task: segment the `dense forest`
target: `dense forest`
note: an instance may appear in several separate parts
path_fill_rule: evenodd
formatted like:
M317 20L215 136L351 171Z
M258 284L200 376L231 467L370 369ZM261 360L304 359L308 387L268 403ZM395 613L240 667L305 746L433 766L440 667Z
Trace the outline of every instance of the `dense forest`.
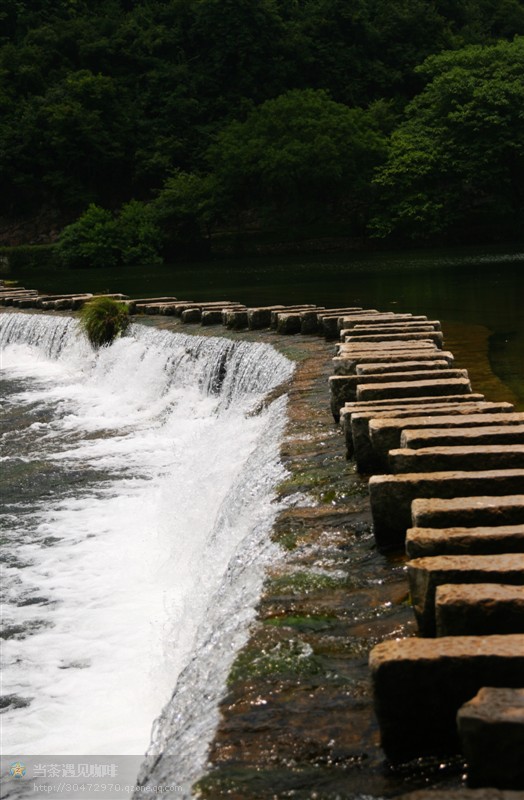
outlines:
M0 10L0 216L4 232L31 219L41 220L40 240L59 236L64 259L70 264L150 261L190 250L201 251L226 231L240 237L256 231L315 231L367 240L385 239L391 242L518 239L524 224L524 0L30 0L4 0Z

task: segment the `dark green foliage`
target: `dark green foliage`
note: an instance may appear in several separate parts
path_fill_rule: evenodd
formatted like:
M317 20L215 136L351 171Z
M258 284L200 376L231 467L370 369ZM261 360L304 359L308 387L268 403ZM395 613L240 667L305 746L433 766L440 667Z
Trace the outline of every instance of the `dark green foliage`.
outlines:
M373 225L380 236L396 232L418 238L431 235L471 229L482 230L489 226L508 235L519 235L524 223L524 38L517 38L513 43L503 42L491 47L471 46L456 52L447 52L427 60L419 70L427 82L426 89L406 108L406 118L393 134L388 162L378 175L377 182L382 190L382 212Z
M25 245L14 247L0 247L0 259L6 258L10 269L15 273L20 270L29 269L46 269L59 267L60 263L57 253L57 247L54 245Z
M107 297L97 297L87 302L83 307L80 313L81 324L92 346L96 348L111 344L115 338L123 334L129 325L129 313L126 305Z
M58 247L60 257L65 265L74 268L81 267L102 267L111 268L119 263L119 250L116 224L112 214L107 210L95 205L91 204L83 215L74 223L66 227L61 234Z
M58 252L63 264L73 268L96 267L108 268L123 265L141 264L150 265L161 262L159 253L161 246L161 233L154 220L152 207L136 201L132 201L122 207L120 213L116 216L104 208L91 204L81 217L63 230L58 243Z
M417 69L429 56L474 45L486 46L524 34L524 0L163 0L4 0L0 14L0 218L33 218L50 209L63 221L80 215L84 229L94 223L83 248L76 247L68 263L152 263L160 247L171 257L182 248L204 245L217 225L227 230L315 220L346 225L348 232L359 232L377 208L371 172L383 157L384 138L398 121L403 122L391 144L394 154L417 116L427 128L425 102L433 102L424 85L433 83L432 67ZM104 220L85 210L90 203L107 211ZM325 137L314 123L315 106L326 127ZM272 117L281 148L271 143ZM431 230L446 230L427 213ZM347 153L337 130L339 123L348 141ZM483 142L494 135L495 127L489 124ZM140 234L130 235L138 218ZM503 77L496 90L506 92ZM120 232L110 233L120 218ZM269 155L281 169L278 177ZM389 225L376 222L383 234ZM142 206L127 205L135 198Z
M269 222L284 221L310 222L348 217L356 221L365 190L369 187L374 167L385 157L386 139L381 133L372 111L353 109L331 100L325 91L317 90L294 90L259 106L250 113L244 122L233 122L220 133L210 155L219 190L237 210L258 208Z

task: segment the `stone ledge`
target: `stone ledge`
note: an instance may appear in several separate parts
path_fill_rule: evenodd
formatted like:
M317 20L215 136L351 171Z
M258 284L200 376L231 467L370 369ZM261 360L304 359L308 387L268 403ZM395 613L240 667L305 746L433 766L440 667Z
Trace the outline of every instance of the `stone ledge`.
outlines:
M435 602L437 587L446 584L482 584L486 583L524 585L524 554L500 554L488 556L441 556L413 559L407 563L408 575L413 608L421 636L434 636L436 632L436 623Z
M460 748L456 725L456 715L459 708L486 685L495 686L520 687L524 673L524 635L497 636L486 637L449 637L437 639L410 638L380 643L371 651L370 660L375 696L375 707L380 726L382 745L389 759L396 762L405 761L425 755L443 755L458 752Z
M444 499L434 498L430 499L420 498L413 501L411 510L413 525L417 527L427 527L431 528L464 526L468 527L479 526L524 525L524 493L515 495L491 496L487 495L479 496L457 497Z
M475 470L524 468L524 444L506 444L502 445L439 446L416 449L402 448L389 451L389 461L391 471L396 474L408 472L424 472L459 469L464 470Z
M443 555L485 555L511 553L524 553L524 525L501 525L488 527L451 527L441 528L415 527L408 530L406 536L406 554L411 558L429 557Z
M458 712L457 721L462 748L468 763L468 784L474 786L488 786L495 785L501 789L514 790L524 790L524 689L483 687L476 696L464 705ZM524 791L514 792L523 798Z
M429 473L410 473L399 475L382 475L372 476L369 481L369 488L376 541L380 548L391 548L403 545L406 531L411 526L411 506L413 501L419 498L433 498L448 499L462 497L489 495L495 497L510 495L524 494L524 469L513 470L463 471L449 471Z
M448 636L511 634L524 634L524 586L487 583L479 584L444 584L437 587L435 602L436 620L436 633L437 637Z

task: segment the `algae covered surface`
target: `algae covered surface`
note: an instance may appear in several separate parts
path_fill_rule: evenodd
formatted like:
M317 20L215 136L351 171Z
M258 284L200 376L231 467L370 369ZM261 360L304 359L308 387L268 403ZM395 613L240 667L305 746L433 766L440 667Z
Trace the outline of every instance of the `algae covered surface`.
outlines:
M298 364L289 388L289 424L281 455L289 474L278 490L284 506L272 531L283 553L268 574L249 641L235 660L221 706L221 721L210 750L207 774L194 787L196 796L208 800L227 797L242 800L273 798L377 798L398 796L407 791L431 786L455 787L461 784L462 763L421 761L393 769L385 762L374 712L368 660L369 649L383 640L415 634L415 626L409 600L403 557L381 556L374 544L366 478L357 474L352 463L345 461L343 435L330 416L327 379L331 371L332 346L315 338L296 336L291 339L270 340Z

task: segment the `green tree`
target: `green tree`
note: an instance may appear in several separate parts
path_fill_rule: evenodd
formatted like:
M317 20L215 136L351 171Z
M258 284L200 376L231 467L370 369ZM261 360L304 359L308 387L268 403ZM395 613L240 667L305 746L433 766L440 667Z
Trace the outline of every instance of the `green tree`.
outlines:
M342 217L358 225L369 200L370 179L385 150L385 139L378 126L379 113L349 108L331 100L326 92L319 90L293 90L254 109L244 122L233 122L221 132L210 152L210 159L223 202L236 209L239 216L254 209L272 223L293 221L304 223Z
M168 178L162 190L152 204L156 222L163 232L164 244L168 256L174 258L181 248L200 251L205 250L217 213L216 183L214 176L178 171Z
M376 182L381 189L383 213L374 221L374 231L381 236L396 233L415 238L476 229L497 228L506 232L517 229L524 221L524 38L517 38L512 42L503 42L489 47L473 46L429 58L419 69L428 84L407 108L405 119L392 136L388 162L379 172Z
M119 254L121 262L125 265L151 265L161 263L160 251L162 247L162 236L161 231L156 221L156 215L152 206L138 201L133 200L123 206L116 219L116 236L120 252Z
M105 267L110 268L116 266L120 260L120 251L116 224L112 214L108 211L92 203L81 217L63 230L58 243L58 249L59 255L64 264L70 267Z

